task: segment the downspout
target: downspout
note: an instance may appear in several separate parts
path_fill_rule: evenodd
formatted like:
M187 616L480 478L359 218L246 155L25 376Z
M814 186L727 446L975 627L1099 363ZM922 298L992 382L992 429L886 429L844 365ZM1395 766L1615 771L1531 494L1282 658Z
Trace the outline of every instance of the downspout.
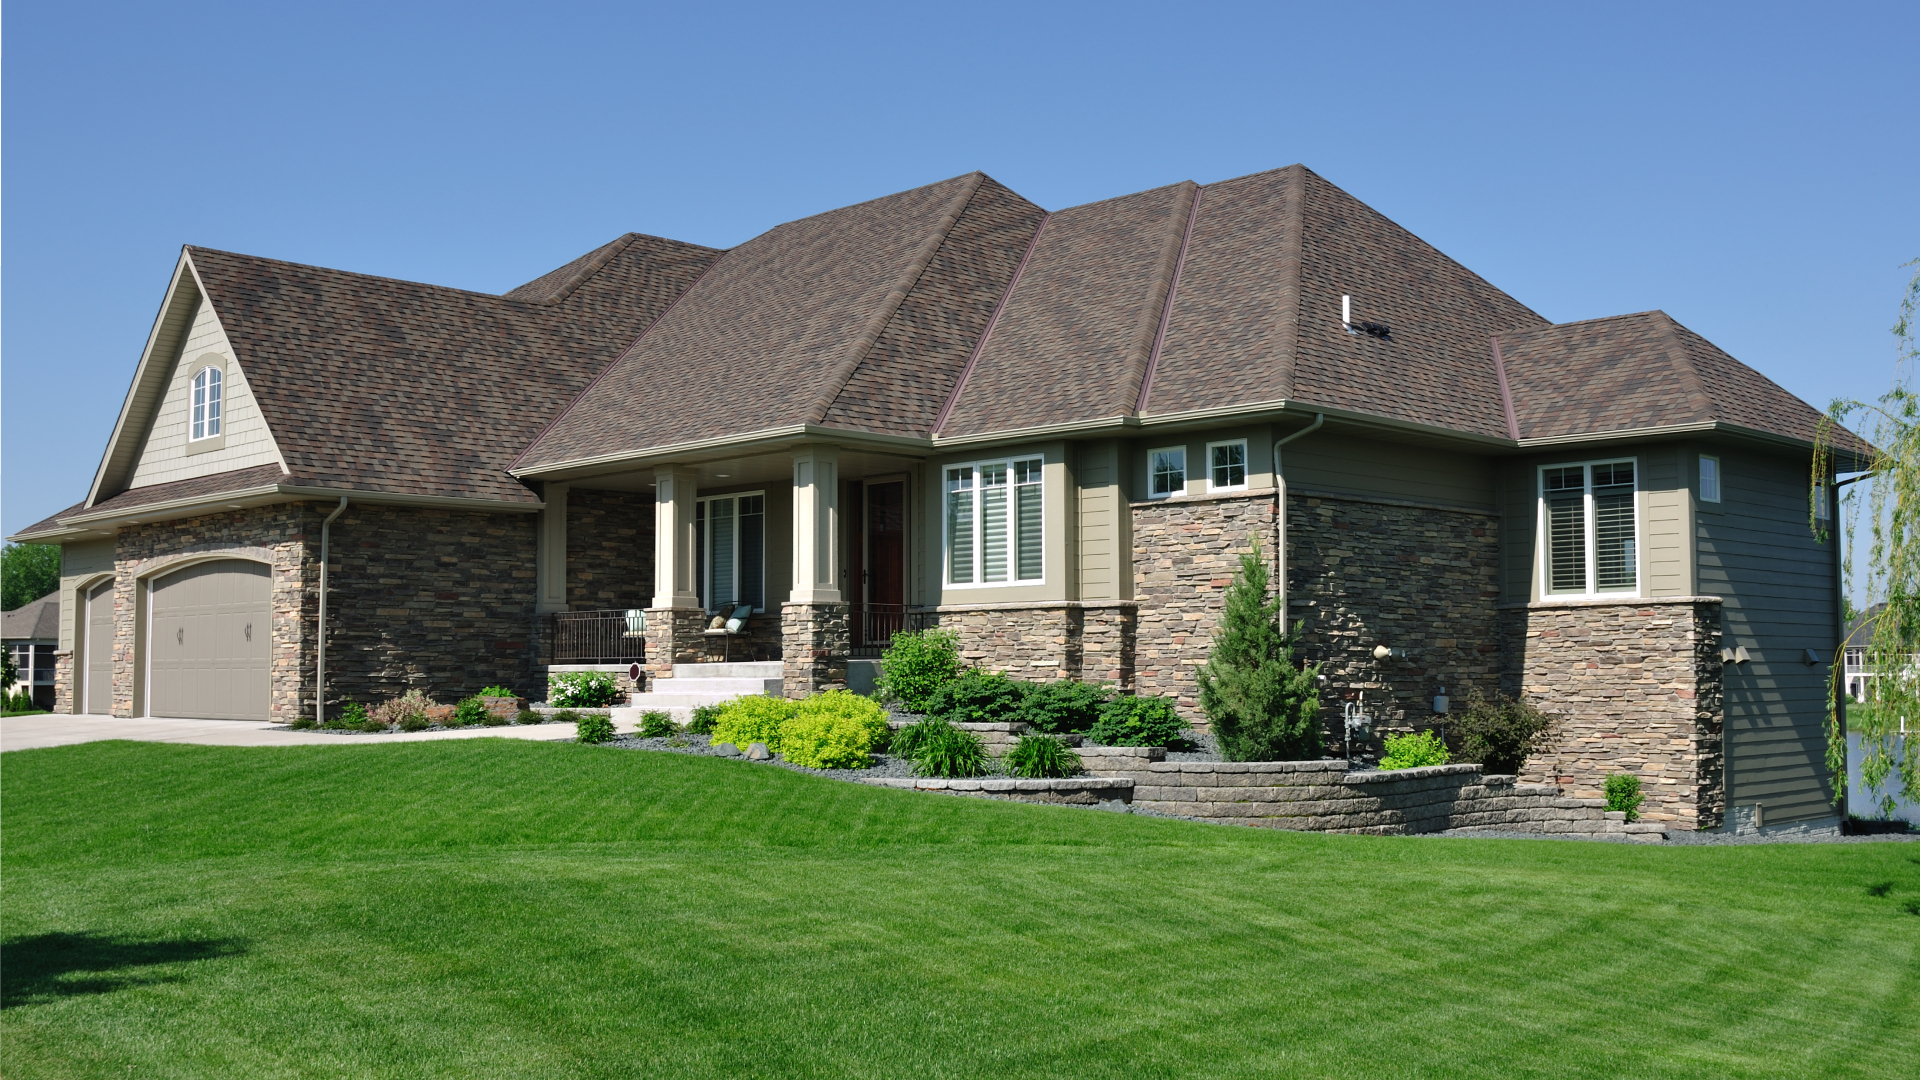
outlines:
M342 495L339 504L323 521L321 532L321 547L318 595L316 690L315 719L317 724L324 724L326 632L327 628L327 598L330 527L333 522L348 506L348 497Z
M1291 633L1290 613L1288 608L1287 545L1286 501L1287 491L1282 465L1281 447L1320 428L1324 422L1324 413L1316 413L1313 422L1306 427L1274 442L1272 450L1276 505L1276 532L1274 548L1274 578L1280 606L1282 633Z

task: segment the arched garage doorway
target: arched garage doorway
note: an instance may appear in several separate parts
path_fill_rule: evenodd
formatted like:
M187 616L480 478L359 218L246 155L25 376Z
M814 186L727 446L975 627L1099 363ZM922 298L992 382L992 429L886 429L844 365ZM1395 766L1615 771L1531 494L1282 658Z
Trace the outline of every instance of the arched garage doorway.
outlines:
M150 593L149 676L148 713L153 716L266 721L269 717L269 682L271 650L270 568L262 563L240 560L202 562L153 580Z

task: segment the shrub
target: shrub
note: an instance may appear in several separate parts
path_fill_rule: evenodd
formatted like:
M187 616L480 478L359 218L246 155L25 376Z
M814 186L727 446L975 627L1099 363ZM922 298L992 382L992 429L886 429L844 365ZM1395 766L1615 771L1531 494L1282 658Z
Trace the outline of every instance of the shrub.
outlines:
M580 672L563 672L549 677L548 702L552 706L566 708L598 708L613 705L620 695L613 673L602 671L584 671Z
M431 722L423 712L405 715L398 723L399 729L406 732L414 732L426 730L430 726Z
M923 722L927 728L916 742L912 758L916 775L933 777L970 777L984 775L988 772L989 760L984 744L977 735L954 727L945 721L930 720Z
M718 719L722 706L711 704L694 707L686 731L695 734L711 734Z
M513 718L488 710L483 715L482 723L487 726L507 726L514 722Z
M648 738L664 738L676 733L678 729L668 712L657 710L649 710L641 715L639 723L639 735Z
M1462 762L1481 764L1486 774L1518 774L1529 756L1550 744L1554 720L1528 702L1497 693L1490 699L1476 687L1469 692L1466 708L1448 719L1448 726L1458 747L1453 759Z
M946 683L930 694L925 710L926 714L954 723L1001 723L1019 719L1028 685L1000 673L970 670L954 680Z
M498 685L494 685L482 689L476 696L484 698L511 698L519 696L509 688Z
M1113 691L1107 687L1075 681L1058 681L1030 685L1027 689L1018 718L1042 733L1084 733L1096 723L1101 707L1113 698Z
M1009 773L1022 777L1047 778L1068 776L1079 770L1080 762L1063 740L1047 734L1028 734L1021 737L1012 745L1005 758Z
M914 759L920 749L937 729L950 726L944 721L933 718L927 718L892 731L887 743L887 752L897 757L910 761Z
M761 695L739 697L720 706L711 735L712 744L731 743L744 752L753 742L764 743L771 752L780 752L780 726L794 714L795 703L779 698Z
M1623 811L1626 815L1626 820L1630 822L1639 819L1638 808L1644 800L1639 776L1633 774L1612 774L1605 778L1604 789L1608 811Z
M911 712L925 713L934 692L961 675L957 636L954 632L935 628L916 632L895 633L881 660L880 691L885 699L896 702Z
M1281 620L1283 597L1268 597L1269 572L1256 538L1227 589L1223 614L1206 663L1197 674L1200 706L1207 716L1224 757L1232 761L1304 760L1318 758L1322 750L1318 683L1319 665L1296 664L1292 650L1300 628L1287 635Z
M1096 723L1088 734L1096 744L1111 746L1166 746L1184 743L1189 726L1176 712L1170 699L1156 696L1121 696L1105 704Z
M362 730L378 730L385 727L400 726L407 730L423 730L427 723L427 709L438 707L436 703L421 690L415 688L408 690L400 696L381 703L369 713L369 722L376 726ZM405 727L406 723L416 718L420 721L419 727Z
M584 715L571 709L562 709L547 716L547 720L553 722L573 724L577 726Z
M547 717L543 714L531 709L524 709L518 713L516 719L517 723L524 725L540 724L547 722Z
M614 725L610 716L593 712L592 714L577 714L576 727L576 742L596 744L612 741L615 736Z
M469 726L489 724L495 719L479 696L474 696L463 700L456 706L451 721L452 726Z
M1438 732L1430 731L1385 737L1384 744L1386 755L1379 762L1379 768L1384 770L1407 769L1448 764L1449 756L1443 740Z
M289 726L291 729L298 730L312 729L318 727L318 723L311 717L303 716L292 721ZM7 706L8 711L14 711L14 706L10 700Z
M813 768L865 768L871 763L870 754L886 741L889 731L885 709L868 698L842 690L818 694L798 703L791 717L782 722L779 731L780 751L787 762Z
M322 725L330 729L360 730L369 720L368 712L364 705L354 701L343 702L338 716Z

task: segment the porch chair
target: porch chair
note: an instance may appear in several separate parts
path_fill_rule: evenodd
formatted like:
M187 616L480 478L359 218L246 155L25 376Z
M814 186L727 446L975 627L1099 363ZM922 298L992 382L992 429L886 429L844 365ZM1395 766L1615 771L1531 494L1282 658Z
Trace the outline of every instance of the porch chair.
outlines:
M703 635L709 638L720 637L723 642L723 662L730 662L730 646L731 638L744 633L752 611L752 604L736 604L722 627L703 630Z

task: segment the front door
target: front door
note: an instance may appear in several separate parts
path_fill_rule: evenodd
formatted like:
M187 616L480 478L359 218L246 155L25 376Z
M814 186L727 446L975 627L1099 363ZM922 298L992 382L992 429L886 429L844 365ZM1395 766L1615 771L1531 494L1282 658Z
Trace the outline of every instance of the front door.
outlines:
M869 646L886 646L893 634L905 628L906 568L906 484L904 479L866 483L863 502L865 524L862 548L865 562L863 595L862 644Z

